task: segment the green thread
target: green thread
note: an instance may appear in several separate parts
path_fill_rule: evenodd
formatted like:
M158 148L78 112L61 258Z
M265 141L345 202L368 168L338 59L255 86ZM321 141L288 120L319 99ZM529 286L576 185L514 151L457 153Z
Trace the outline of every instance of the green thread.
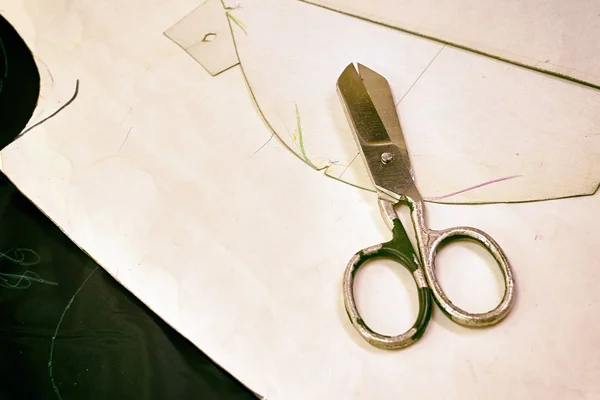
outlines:
M228 11L226 11L226 15L232 20L247 34L246 30L247 26L239 19L233 15L233 14ZM239 61L239 56L238 59Z
M302 155L307 164L313 168L313 169L318 170L318 169L309 159L305 150L303 138L301 122L298 105L295 102L296 122L297 125L296 129L298 136L299 144Z
M283 141L279 135L275 130L266 117L259 104L248 78L240 58L235 36L231 22L228 19L228 23L234 46L235 51L243 78L248 88L251 98L257 109L261 118L267 126L271 133L275 135L285 148L287 149L298 158L304 162L302 158L290 148L288 144ZM227 8L224 3L224 0L221 0L221 3L224 9L228 9Z

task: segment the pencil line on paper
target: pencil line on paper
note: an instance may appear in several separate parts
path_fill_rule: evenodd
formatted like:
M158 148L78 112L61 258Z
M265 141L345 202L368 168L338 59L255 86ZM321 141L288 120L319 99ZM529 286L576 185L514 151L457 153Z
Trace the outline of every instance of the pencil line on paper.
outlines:
M439 200L447 198L466 192L486 186L492 184L512 179L524 176L522 175L513 175L484 182L480 184L469 187L452 193L440 196L431 197L423 198L426 200Z
M118 153L120 152L128 138L131 132L132 128L133 127L130 127L122 143L117 152Z
M272 133L267 141L258 148L253 154L253 156L255 155L267 145L272 139L275 135L275 133Z
M416 79L409 88L408 90L400 99L395 105L397 107L402 101L410 92L416 84L421 78L432 64L446 46L445 43L431 60L425 68Z
M359 153L357 153L347 166L346 166L342 172L339 176L340 180L341 179L345 172L346 172L356 159L358 157Z
M44 67L48 73L49 76L51 81L51 84L54 85L54 78L48 66L45 62L45 61L38 57L34 55L34 58L40 62Z

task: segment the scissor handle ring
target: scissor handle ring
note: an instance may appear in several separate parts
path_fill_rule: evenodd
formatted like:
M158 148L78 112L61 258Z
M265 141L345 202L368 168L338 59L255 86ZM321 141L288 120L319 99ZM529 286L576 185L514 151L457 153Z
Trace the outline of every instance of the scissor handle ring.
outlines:
M386 243L366 248L355 254L350 261L345 271L343 282L344 303L349 318L353 326L364 339L373 346L383 349L389 350L405 348L419 339L424 332L431 317L432 305L432 295L424 276L423 271L414 261L409 259L403 254ZM416 321L410 329L400 335L388 336L377 333L368 327L362 318L357 308L354 296L354 278L360 267L368 261L377 258L386 258L397 262L410 271L418 287L419 311Z
M484 232L475 228L461 226L438 231L429 230L429 243L424 268L427 279L436 302L443 312L453 321L463 326L476 328L490 326L496 324L505 318L511 309L514 300L515 286L512 270L504 252L494 239ZM439 283L435 274L435 259L438 248L449 241L459 239L472 239L485 248L493 257L497 263L503 275L505 285L505 289L503 297L499 304L492 310L484 313L470 313L458 307L446 296Z

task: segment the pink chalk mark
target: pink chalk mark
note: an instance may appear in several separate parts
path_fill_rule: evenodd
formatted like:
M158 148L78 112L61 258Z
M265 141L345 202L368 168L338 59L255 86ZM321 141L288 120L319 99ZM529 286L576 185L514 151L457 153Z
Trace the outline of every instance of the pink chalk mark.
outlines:
M482 183L459 191L444 195L440 196L430 197L426 198L426 200L439 200L451 197L462 193L483 187L492 184L524 176L522 175L514 175L511 176L500 178Z

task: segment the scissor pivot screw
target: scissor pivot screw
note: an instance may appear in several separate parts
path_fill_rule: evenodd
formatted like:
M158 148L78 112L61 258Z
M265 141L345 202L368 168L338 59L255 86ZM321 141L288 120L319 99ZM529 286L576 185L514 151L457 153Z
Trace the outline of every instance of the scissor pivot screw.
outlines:
M383 164L387 164L391 162L393 159L393 154L388 152L385 152L381 154L381 161Z

